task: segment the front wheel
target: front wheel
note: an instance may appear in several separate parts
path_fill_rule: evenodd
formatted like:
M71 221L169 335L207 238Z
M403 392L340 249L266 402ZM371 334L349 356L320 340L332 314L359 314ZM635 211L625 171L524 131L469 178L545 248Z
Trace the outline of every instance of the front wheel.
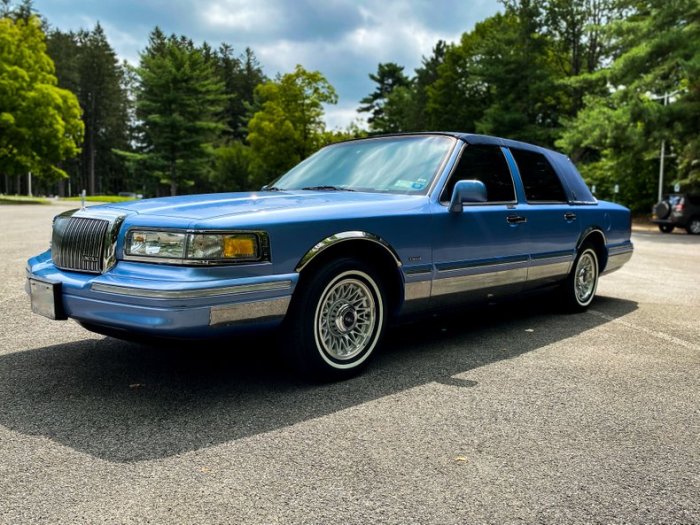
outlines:
M658 226L660 231L663 233L669 233L673 232L674 228L674 226L673 225L665 224L659 224Z
M348 258L341 258L321 267L315 275L304 275L286 322L289 346L286 350L295 368L307 378L318 380L337 380L352 376L364 367L381 339L386 325L386 296L376 271L370 266L361 261Z
M581 312L586 310L592 302L596 292L599 274L599 268L598 257L595 250L591 244L584 244L580 250L574 262L573 268L562 286L562 291L563 302L566 309L571 312Z

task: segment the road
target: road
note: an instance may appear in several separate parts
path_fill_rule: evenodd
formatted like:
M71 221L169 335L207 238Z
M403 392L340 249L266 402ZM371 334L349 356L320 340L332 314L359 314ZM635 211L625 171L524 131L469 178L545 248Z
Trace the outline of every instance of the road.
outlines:
M150 347L90 334L71 321L54 322L31 314L23 289L25 259L47 247L52 216L61 210L55 206L0 206L0 523L321 523L325 524L412 523L699 523L700 515L700 237L643 231L634 235L636 254L625 268L601 279L598 296L588 313L564 316L547 298L473 310L393 329L370 369L361 377L337 384L309 385L290 377L265 347L269 339L259 337L185 347Z

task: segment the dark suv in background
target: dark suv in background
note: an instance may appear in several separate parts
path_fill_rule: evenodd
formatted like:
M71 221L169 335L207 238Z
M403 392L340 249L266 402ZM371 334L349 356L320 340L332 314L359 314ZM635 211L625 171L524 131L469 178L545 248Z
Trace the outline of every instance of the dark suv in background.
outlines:
M693 194L676 193L665 196L663 200L656 204L653 209L653 213L652 222L658 225L661 232L666 233L671 233L675 227L684 227L689 234L700 234L700 194Z

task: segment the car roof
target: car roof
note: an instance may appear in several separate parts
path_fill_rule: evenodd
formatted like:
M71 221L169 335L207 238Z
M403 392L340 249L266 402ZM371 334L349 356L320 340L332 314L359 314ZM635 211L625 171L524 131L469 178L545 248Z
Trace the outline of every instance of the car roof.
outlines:
M543 153L548 152L560 154L556 151L529 143L505 138L487 135L461 132L439 131L426 131L422 132L408 132L400 133L378 134L370 135L365 137L348 140L350 141L385 138L390 137L423 136L432 136L439 135L453 137L458 139L468 144L477 144L496 145L534 151ZM340 141L344 143L349 141Z

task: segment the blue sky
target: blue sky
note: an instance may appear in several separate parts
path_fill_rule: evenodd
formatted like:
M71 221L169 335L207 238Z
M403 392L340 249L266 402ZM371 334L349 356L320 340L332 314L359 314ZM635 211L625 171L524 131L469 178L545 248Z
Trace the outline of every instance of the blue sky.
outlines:
M198 42L206 41L215 46L224 41L232 45L237 53L248 46L252 48L269 76L290 71L298 64L322 72L338 91L339 103L326 109L326 122L331 127L344 127L358 116L355 112L361 98L374 89L368 74L376 71L377 63L392 61L404 66L410 75L420 63L422 55L429 55L438 38L455 42L464 31L472 30L475 23L495 13L501 6L494 0L178 0L34 0L34 6L53 26L64 30L90 28L98 21L102 24L112 45L121 58L137 64L139 51L146 46L148 33L158 24L166 33L184 34Z

